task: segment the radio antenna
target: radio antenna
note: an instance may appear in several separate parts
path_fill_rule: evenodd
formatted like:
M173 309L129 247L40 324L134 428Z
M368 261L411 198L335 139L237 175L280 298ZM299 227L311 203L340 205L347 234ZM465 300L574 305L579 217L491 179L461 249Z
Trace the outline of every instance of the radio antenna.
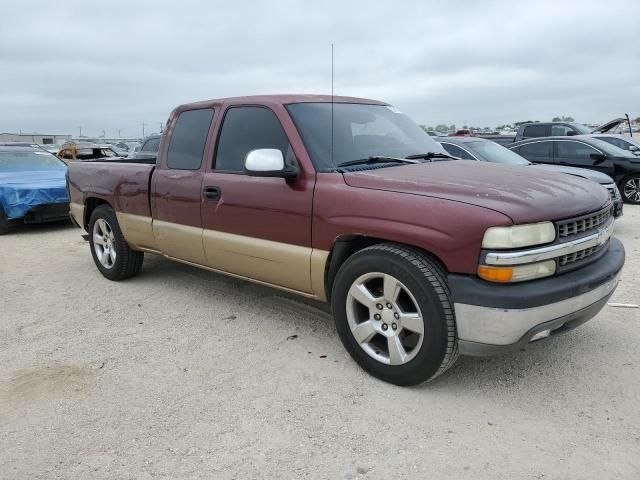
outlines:
M331 164L333 170L334 164L334 45L332 42L331 47Z

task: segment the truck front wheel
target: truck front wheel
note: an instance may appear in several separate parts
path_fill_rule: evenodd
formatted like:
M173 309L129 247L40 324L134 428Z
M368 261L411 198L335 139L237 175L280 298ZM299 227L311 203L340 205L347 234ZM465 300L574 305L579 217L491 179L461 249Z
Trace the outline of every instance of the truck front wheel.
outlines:
M417 384L434 379L453 365L458 355L455 318L445 273L433 260L418 250L396 244L379 244L364 249L351 256L341 267L336 276L332 291L332 308L337 330L346 349L361 367L374 376L388 382L405 386Z
M127 243L120 229L114 210L106 205L100 205L92 212L89 224L89 239L92 256L97 267L105 278L115 281L122 280L136 275L142 267L144 256L143 252L132 250Z

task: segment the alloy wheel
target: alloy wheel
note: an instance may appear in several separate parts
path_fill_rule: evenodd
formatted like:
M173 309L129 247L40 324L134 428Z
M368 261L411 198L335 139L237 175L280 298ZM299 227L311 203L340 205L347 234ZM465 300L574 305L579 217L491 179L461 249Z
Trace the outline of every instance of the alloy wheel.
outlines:
M392 365L400 365L410 362L418 353L423 343L424 335L424 322L418 303L407 287L392 275L376 272L361 275L354 282L347 293L346 306L347 319L354 338L362 349L370 356L381 363Z
M632 178L625 182L623 189L624 196L628 199L635 202L640 202L640 178Z
M98 260L104 267L109 269L113 267L116 260L115 237L112 229L108 222L104 218L99 218L95 223L93 229L93 246Z

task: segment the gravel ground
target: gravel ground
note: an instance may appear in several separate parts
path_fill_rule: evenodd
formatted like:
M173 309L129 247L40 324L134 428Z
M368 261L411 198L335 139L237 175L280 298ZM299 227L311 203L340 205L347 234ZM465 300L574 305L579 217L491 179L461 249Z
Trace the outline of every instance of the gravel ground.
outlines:
M277 291L148 256L140 276L117 284L102 279L78 230L68 225L28 226L0 239L0 479L66 478L83 479L210 478L300 478L611 479L640 479L640 309L606 307L595 319L573 332L528 347L525 351L490 359L461 358L453 369L433 383L413 388L399 388L366 376L343 350L329 316L317 305ZM625 206L625 216L616 224L616 235L625 242L628 263L612 302L639 303L640 245L640 207Z

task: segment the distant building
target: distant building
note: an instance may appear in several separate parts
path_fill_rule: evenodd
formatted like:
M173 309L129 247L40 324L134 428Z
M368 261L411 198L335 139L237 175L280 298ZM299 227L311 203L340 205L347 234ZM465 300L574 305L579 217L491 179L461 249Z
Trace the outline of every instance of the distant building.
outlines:
M72 135L49 134L37 133L0 133L0 141L5 142L26 142L43 145L54 144L59 145L71 139Z

